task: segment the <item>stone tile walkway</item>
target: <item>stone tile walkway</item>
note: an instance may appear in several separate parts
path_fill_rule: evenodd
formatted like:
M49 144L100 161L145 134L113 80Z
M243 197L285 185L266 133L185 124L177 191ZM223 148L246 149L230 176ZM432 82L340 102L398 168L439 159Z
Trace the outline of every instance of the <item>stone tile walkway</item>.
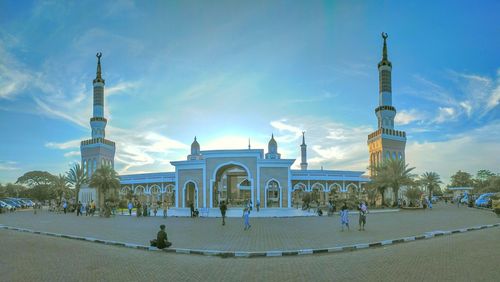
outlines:
M433 210L403 211L395 213L387 213L369 214L366 231L358 231L357 221L359 216L353 214L350 218L352 227L350 231L340 232L340 220L338 216L328 217L268 218L251 218L252 229L244 232L242 218L228 218L226 226L222 226L220 218L143 218L119 216L113 218L85 217L78 217L74 214L56 214L45 212L35 215L31 212L19 212L0 215L0 224L51 232L90 237L146 245L155 235L160 224L166 224L170 241L178 248L230 251L257 251L290 250L332 247L342 245L365 243L411 236L437 230L448 230L500 222L499 218L491 212L463 207L439 204Z

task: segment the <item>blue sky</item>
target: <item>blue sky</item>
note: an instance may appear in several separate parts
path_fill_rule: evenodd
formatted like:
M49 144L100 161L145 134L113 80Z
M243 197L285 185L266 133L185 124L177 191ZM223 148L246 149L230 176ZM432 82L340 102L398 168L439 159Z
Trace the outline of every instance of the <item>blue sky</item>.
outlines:
M414 1L66 1L0 1L0 159L0 183L11 182L28 170L47 170L54 174L66 172L79 158L79 141L90 137L89 119L92 109L92 81L95 77L97 51L102 52L103 77L106 81L107 138L117 142L116 168L119 173L173 171L169 161L184 159L195 134L203 149L246 148L250 137L253 148L266 148L270 135L274 132L283 158L299 158L300 131L306 131L310 168L365 170L368 164L367 134L374 130L377 123L374 110L378 102L378 79L377 64L381 58L381 31L388 32L389 59L393 62L393 104L397 109L396 128L407 131L407 162L419 172L437 171L446 182L450 175L460 169L474 173L481 168L500 172L500 30L497 18L500 8L499 1Z

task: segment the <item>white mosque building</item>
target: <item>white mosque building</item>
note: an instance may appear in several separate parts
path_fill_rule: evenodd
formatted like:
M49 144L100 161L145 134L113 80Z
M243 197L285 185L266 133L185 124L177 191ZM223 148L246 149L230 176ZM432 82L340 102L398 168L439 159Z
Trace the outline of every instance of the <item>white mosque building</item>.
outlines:
M362 171L328 170L308 170L307 149L304 132L302 138L300 169L292 169L295 159L282 158L276 140L271 135L267 150L250 148L238 149L203 150L196 137L191 146L191 151L185 160L171 161L176 171L123 175L119 176L121 184L119 195L123 198L133 198L143 202L167 202L172 209L179 211L187 211L191 203L199 210L217 209L221 201L225 201L230 208L241 207L249 203L255 207L258 202L263 210L270 209L291 210L301 206L303 198L306 194L314 202L324 205L331 199L358 197L364 193L363 185L370 180ZM383 155L389 151L388 146L394 151L395 156L404 157L404 144L406 140L404 133L393 129L393 121L395 114L395 108L391 106L390 75L392 65L387 59L386 37L384 37L383 59L379 65L380 87L380 105L376 111L379 121L379 129L368 137L371 164L381 159ZM89 176L102 165L114 166L115 143L105 138L105 128L107 121L104 117L104 80L101 76L101 54L98 52L97 74L94 80L93 116L90 120L92 131L92 139L81 141L81 150L82 164ZM95 188L85 187L80 190L80 199L85 202L97 200Z

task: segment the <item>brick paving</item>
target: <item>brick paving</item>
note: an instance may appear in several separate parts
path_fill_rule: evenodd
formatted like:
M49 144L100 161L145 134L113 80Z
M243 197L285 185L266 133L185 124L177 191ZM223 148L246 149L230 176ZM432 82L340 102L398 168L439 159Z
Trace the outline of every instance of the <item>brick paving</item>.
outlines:
M500 228L492 228L477 231L409 243L345 253L310 256L281 257L277 258L243 259L182 255L135 250L80 241L31 234L7 230L0 230L0 281L243 281L496 281L500 273L498 262L500 255Z
M121 216L106 219L97 217L78 217L74 214L53 214L45 211L36 215L28 211L0 215L0 224L36 230L97 238L146 245L155 235L160 224L166 224L169 240L174 243L173 247L196 249L230 251L258 251L291 250L332 247L342 245L364 243L406 237L436 230L447 230L500 222L500 219L491 212L463 207L439 204L433 210L417 211L403 211L392 213L369 214L366 231L361 232L357 231L357 214L350 217L352 226L351 231L340 232L339 217L269 218L251 218L252 229L243 231L242 218L228 218L226 226L222 226L218 218L144 218Z

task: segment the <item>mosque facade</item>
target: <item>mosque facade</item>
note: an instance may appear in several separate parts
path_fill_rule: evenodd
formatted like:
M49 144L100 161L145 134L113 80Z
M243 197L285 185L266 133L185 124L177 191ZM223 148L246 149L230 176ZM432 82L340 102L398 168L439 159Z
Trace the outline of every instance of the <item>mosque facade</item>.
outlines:
M329 170L316 170L308 168L305 134L302 134L302 143L298 146L301 151L300 169L290 168L298 160L283 158L279 152L278 144L272 134L266 151L249 147L242 149L201 150L201 146L196 137L192 143L190 153L185 160L171 161L175 171L165 172L121 175L119 195L123 199L133 199L143 202L167 202L168 206L180 209L189 207L191 203L198 209L218 208L220 201L225 201L229 207L239 207L250 204L255 207L259 203L261 208L296 208L301 206L305 198L320 205L325 205L329 200L361 197L364 193L363 185L370 181L363 171ZM391 77L392 65L387 58L386 34L384 38L383 57L378 66L380 79L379 96L379 106L375 110L378 120L378 129L368 136L368 143L371 166L380 163L384 157L404 158L405 132L394 130L394 119L396 111L392 104ZM92 138L81 142L82 164L90 177L95 170L103 165L114 166L115 143L105 138L105 128L107 121L104 116L104 80L101 75L100 53L99 52L96 78L94 82L93 116L90 121L92 132ZM83 201L97 200L95 188L82 187L79 198Z

